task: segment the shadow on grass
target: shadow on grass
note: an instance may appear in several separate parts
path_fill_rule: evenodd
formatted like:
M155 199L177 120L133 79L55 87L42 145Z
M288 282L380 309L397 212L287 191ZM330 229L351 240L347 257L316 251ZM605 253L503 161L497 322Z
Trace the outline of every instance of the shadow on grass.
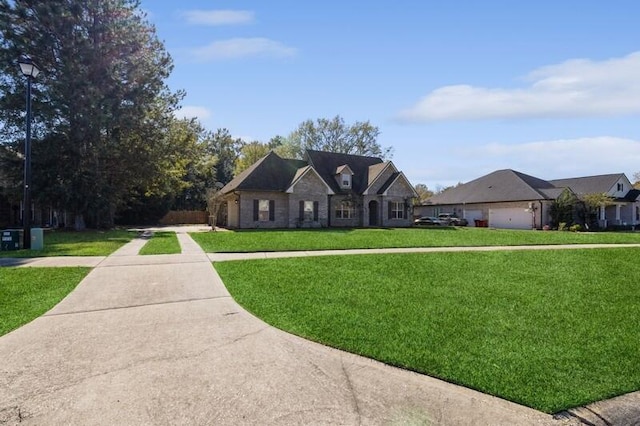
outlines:
M0 257L0 267L16 267L27 264L29 259L23 258L22 258ZM0 255L0 256L4 253L3 251Z

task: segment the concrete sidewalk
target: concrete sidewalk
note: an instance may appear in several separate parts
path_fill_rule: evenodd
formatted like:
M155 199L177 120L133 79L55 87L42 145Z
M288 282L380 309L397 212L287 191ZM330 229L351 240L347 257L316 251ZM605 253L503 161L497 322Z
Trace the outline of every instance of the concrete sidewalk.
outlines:
M407 248L352 249L338 250L301 251L269 252L231 253L208 253L209 259L214 262L238 260L263 259L291 257L304 257L365 254L385 254L408 253L464 252L474 251L511 251L534 250L565 250L588 249L617 248L640 248L640 244L567 244L565 245L532 245L510 246L475 246Z
M182 255L137 256L142 240L135 240L99 263L73 293L45 315L0 339L0 424L67 424L71 425L210 424L426 424L449 425L535 425L580 424L569 413L563 421L531 409L429 377L390 367L375 361L316 344L272 328L239 307L230 296L208 258L187 234L179 233Z

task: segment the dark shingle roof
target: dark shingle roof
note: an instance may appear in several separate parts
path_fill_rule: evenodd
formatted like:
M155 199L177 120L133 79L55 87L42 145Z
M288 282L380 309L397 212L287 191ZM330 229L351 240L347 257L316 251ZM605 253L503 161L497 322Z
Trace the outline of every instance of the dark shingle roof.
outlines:
M391 175L378 191L377 194L379 195L384 194L384 193L400 175L402 173L398 172L396 172Z
M551 180L550 183L557 187L568 187L577 195L597 193L608 193L623 175L619 173L617 174L612 174L574 178Z
M633 202L634 201L638 200L638 199L640 196L640 189L632 189L626 194L627 195L623 198L627 201Z
M365 191L368 186L368 181L369 167L375 164L382 163L381 158L318 151L310 150L306 150L306 158L309 162L335 193L340 193L345 192L338 184L335 178L336 172L339 166L347 165L354 172L351 190L356 193L361 194Z
M283 191L287 189L297 172L301 167L305 167L307 163L301 160L283 159L273 152L271 152L264 157L242 172L220 190L224 194L237 190L276 191Z
M554 189L553 185L547 181L509 169L499 170L462 185L447 190L430 198L427 203L436 204L452 204L471 203L516 201L539 200L551 198L542 192Z

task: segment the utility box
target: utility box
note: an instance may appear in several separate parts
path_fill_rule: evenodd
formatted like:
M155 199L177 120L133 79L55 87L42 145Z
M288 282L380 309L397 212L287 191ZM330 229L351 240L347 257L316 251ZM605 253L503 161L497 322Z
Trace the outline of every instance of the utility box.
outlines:
M0 251L5 251L20 250L20 230L2 230L1 233Z
M44 247L44 236L43 229L41 228L32 228L31 231L31 249L34 250L42 250Z

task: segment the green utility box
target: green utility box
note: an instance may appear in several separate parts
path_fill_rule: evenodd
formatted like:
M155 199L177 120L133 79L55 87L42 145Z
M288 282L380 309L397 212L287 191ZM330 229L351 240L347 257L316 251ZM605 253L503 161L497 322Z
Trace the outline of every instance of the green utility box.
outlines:
M2 230L1 233L0 251L9 251L16 250L20 249L20 230Z
M31 231L31 249L34 250L42 250L44 247L44 238L43 229L41 228L32 228Z

